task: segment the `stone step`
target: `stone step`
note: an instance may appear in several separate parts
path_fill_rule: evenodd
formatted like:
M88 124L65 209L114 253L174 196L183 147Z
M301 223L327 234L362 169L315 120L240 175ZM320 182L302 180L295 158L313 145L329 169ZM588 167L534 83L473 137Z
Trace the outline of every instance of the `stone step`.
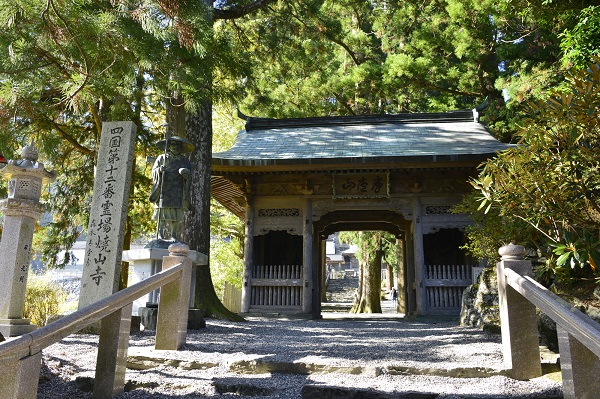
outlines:
M326 290L327 294L327 300L329 303L344 302L353 302L358 286L358 278L342 278L340 279L329 279L328 281Z
M324 399L404 399L434 399L438 397L438 394L430 393L406 392L402 393L390 393L373 390L347 388L326 386L304 385L301 391L301 398L306 399L311 399L315 398Z

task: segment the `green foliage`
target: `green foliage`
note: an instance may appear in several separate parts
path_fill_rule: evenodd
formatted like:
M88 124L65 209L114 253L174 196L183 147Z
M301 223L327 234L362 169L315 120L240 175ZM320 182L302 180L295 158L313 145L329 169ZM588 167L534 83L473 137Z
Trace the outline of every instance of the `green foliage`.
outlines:
M393 234L382 231L345 231L339 233L339 239L341 243L357 245L358 249L355 255L362 265L375 258L376 251L383 251L383 262L390 264L396 273L398 269L398 255L396 239Z
M585 68L591 56L600 54L600 6L591 6L582 10L579 15L577 23L570 29L565 30L562 36L562 40L560 46L564 53L564 58L563 63L567 64L571 63L580 68Z
M253 68L233 83L243 99L238 104L246 114L271 117L294 117L428 111L444 111L477 106L487 100L489 106L481 118L495 135L507 142L517 130L522 111L518 104L523 101L543 98L545 91L562 79L560 36L584 19L577 19L582 5L572 2L542 6L539 2L520 1L502 2L491 0L451 0L387 2L348 0L341 2L315 0L297 3L279 2L260 12L234 21L220 21L215 31L238 42L237 52L244 55ZM511 98L505 106L504 94Z
M207 96L205 85L209 71L200 61L210 50L212 43L210 23L206 19L206 10L196 3L143 1L134 3L86 0L75 2L51 1L0 1L0 66L0 142L5 155L12 158L19 148L33 139L47 168L58 171L57 181L48 189L43 198L53 212L53 221L36 236L37 247L50 266L61 266L56 263L56 254L71 245L86 227L102 120L133 120L138 127L136 168L134 172L129 221L134 234L148 234L152 228L151 211L146 200L149 182L143 158L147 155L157 155L152 143L162 138L165 102L174 90L186 96L185 109L192 109Z
M222 297L225 280L239 289L242 289L243 265L243 244L244 240L243 225L239 219L213 200L211 206L211 242L210 247L211 259L210 266L213 283L219 299Z
M241 290L242 288L243 266L243 260L240 256L240 248L242 244L237 238L223 238L219 237L211 240L211 244L210 248L211 254L211 260L210 264L211 274L215 290L219 298L222 298L225 281Z
M479 209L489 213L491 209L508 222L518 219L526 223L547 261L559 268L569 265L572 272L566 272L564 278L587 276L587 270L599 276L600 240L600 159L598 155L600 144L600 65L597 59L585 69L572 69L562 87L550 91L548 100L528 103L528 117L522 124L520 145L504 152L486 163L479 177L472 182L478 194Z
M489 34L488 9L481 8L478 21L465 29L456 29L463 21L454 21L458 11L449 14L444 1L436 1L426 4L416 1L380 4L362 0L353 0L344 2L314 1L295 4L281 2L268 11L232 24L225 24L220 28L235 30L249 55L254 71L243 81L247 92L242 109L246 112L275 117L409 112L430 110L435 111L472 107L490 95L488 88L481 86L478 72L483 66L492 75L497 75L497 67L489 62L483 65L483 54L492 38ZM470 34L459 43L454 36L460 31ZM480 30L485 24L487 31Z
M465 227L465 234L468 242L460 248L465 250L476 259L487 259L490 264L494 264L501 259L497 250L502 246L508 244L512 241L528 247L537 249L538 245L536 238L539 234L535 231L531 231L528 224L519 218L515 218L510 215L501 215L499 207L491 207L482 209L480 200L480 193L476 190L464 197L461 203L453 207L452 212L459 214L471 214L473 219L473 224Z
M24 317L30 319L31 323L41 327L47 324L52 316L58 315L62 305L67 296L66 292L58 285L43 278L32 275L29 278L25 300Z

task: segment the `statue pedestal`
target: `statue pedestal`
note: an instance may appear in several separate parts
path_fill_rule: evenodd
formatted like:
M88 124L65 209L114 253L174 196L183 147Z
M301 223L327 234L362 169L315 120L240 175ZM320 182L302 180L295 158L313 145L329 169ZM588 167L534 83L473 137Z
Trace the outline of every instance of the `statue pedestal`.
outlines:
M133 269L128 286L140 282L162 270L162 263L163 257L169 255L169 250L160 248L144 248L142 249L128 250L123 252L122 260L128 262ZM191 287L190 294L190 307L193 307L193 300L195 292L195 285L196 265L207 265L207 255L194 251L189 251L188 256L191 259L194 266L190 283ZM158 300L159 290L155 290L133 302L132 316L142 316L139 312L139 308L147 308L146 304L157 304Z
M155 330L157 321L158 309L157 307L139 307L138 310L140 317L140 322L144 327L144 329L151 330ZM188 309L188 330L198 330L206 327L206 323L204 317L204 311L201 309Z

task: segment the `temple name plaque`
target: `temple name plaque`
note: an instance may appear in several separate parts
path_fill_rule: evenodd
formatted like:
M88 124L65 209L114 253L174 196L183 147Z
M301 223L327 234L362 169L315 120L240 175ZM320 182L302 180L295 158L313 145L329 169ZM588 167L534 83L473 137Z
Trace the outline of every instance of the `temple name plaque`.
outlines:
M389 198L389 173L353 173L349 174L333 174L333 198Z

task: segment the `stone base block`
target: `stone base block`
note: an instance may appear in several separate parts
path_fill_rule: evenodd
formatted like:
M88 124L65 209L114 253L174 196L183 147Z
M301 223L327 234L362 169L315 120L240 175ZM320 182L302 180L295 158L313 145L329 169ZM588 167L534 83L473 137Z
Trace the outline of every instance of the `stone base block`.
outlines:
M37 325L31 324L29 319L0 319L0 333L4 337L11 337L20 336L31 332L37 329Z
M198 330L206 327L206 322L204 318L205 313L203 309L189 309L188 314L188 324L187 326L188 330Z
M138 316L132 316L131 319L130 333L135 333L140 331L141 329L141 318Z
M138 311L140 318L140 322L144 329L151 330L156 330L157 321L158 309L157 307L140 307ZM195 330L207 327L206 326L206 322L204 318L204 311L201 309L189 309L188 314L188 330Z

